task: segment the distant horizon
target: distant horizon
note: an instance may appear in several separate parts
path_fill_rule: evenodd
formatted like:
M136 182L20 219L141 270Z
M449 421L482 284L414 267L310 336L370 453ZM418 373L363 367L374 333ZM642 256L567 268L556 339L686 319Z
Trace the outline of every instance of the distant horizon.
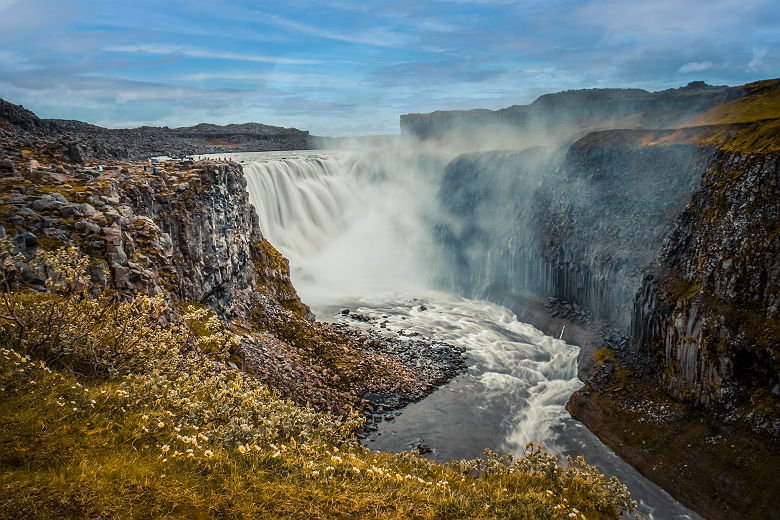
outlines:
M780 4L771 0L659 0L649 3L602 0L462 0L408 1L290 0L283 5L245 0L230 0L216 4L205 0L140 1L129 4L88 0L0 0L0 98L25 106L41 117L78 120L108 128L133 128L141 126L189 127L204 122L218 125L254 121L269 125L301 129L323 136L397 135L400 115L441 110L495 109L528 104L542 94L587 88L639 88L653 92L683 86L692 81L734 86L776 76L780 66Z
M378 138L401 137L400 127L398 133L366 134L338 135L314 134L306 128L290 127L285 127L271 123L260 121L244 121L240 122L216 123L205 121L181 126L159 125L141 125L133 127L119 127L103 126L92 122L75 119L65 119L61 117L42 117L31 108L18 103L5 99L9 103L16 104L34 113L42 119L61 120L70 120L114 130L130 130L145 127L178 129L195 127L202 124L219 126L256 124L274 127L291 129L303 131L309 131L310 136L316 138L339 139ZM682 88L700 80L691 80L687 84L656 91L652 91L638 87L626 88L604 87L573 89L569 89L541 94L528 104L515 104L493 109L487 109L483 107L479 107L456 109L440 109L433 112L440 112L485 110L496 111L518 106L528 106L541 97L550 94L556 94L564 92L584 90L643 90L650 93L660 92L664 90L672 90ZM707 84L708 87L737 87L743 84L731 85L715 85ZM766 78L757 80L754 82L768 81L779 78ZM398 114L399 120L401 116L414 113Z

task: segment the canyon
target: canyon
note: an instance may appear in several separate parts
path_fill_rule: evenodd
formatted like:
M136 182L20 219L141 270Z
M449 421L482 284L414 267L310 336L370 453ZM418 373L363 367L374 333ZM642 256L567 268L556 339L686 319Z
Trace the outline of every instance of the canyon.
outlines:
M738 87L714 87L698 83L662 92L608 89L546 95L530 105L498 110L402 115L401 144L414 156L403 166L426 180L424 207L435 208L412 224L430 234L431 275L437 287L504 305L540 329L581 347L578 369L584 386L571 396L567 409L638 470L707 518L779 518L773 499L780 493L775 475L780 441L780 216L780 80L770 80ZM290 265L268 242L268 215L251 210L250 199L259 197L247 166L210 161L169 163L152 173L138 163L129 168L118 161L161 156L304 148L311 146L307 132L259 125L199 126L183 129L104 130L84 123L42 120L22 108L0 100L4 189L2 228L23 256L58 243L74 244L103 261L110 279L100 281L125 292L170 293L178 300L203 304L237 327L260 326L263 335L245 340L232 359L304 401L340 413L359 406L377 409L364 395L399 393L399 403L420 398L455 374L446 370L415 378L418 358L406 363L364 339L350 339L317 325L290 282ZM359 351L357 373L341 368L343 358L317 361L319 342ZM370 182L393 180L395 162L372 156L361 159ZM40 275L20 264L20 276L26 284L43 286ZM378 365L394 376L381 381L365 375ZM451 348L445 365L459 366L457 349ZM43 185L57 185L56 194L36 192ZM96 170L99 161L112 163L105 173ZM337 384L319 364L340 376Z

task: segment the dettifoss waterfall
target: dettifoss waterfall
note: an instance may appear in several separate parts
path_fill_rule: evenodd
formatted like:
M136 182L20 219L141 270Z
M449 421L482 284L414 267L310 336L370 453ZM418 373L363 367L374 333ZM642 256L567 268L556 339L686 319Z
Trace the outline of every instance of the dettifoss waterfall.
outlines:
M538 442L557 455L582 455L608 475L617 475L640 504L637 512L650 519L689 519L700 518L621 460L583 425L571 418L564 408L570 394L582 385L576 376L578 347L545 335L532 326L519 322L511 311L493 303L465 298L439 281L449 279L447 263L436 241L436 224L447 218L438 207L438 195L445 165L451 157L398 152L346 152L300 151L235 154L232 160L243 162L250 197L258 212L263 235L290 260L293 282L303 301L310 305L320 321L340 320L340 307L373 317L386 317L388 334L415 333L465 347L469 368L422 401L409 405L394 420L381 423L379 429L362 442L372 449L409 450L423 442L437 459L478 457L484 448L520 455L528 442Z

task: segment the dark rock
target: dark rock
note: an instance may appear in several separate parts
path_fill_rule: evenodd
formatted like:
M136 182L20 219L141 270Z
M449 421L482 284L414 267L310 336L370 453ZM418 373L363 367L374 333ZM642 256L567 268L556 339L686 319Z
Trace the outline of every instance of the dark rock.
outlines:
M22 252L34 252L38 247L38 240L37 236L32 233L28 232L24 232L15 235L12 237L12 241L17 251Z

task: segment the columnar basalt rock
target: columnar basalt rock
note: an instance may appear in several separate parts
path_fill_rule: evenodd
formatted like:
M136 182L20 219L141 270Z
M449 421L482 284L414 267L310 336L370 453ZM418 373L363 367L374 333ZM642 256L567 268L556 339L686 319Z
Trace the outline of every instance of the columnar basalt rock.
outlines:
M599 131L580 139L566 150L533 149L518 153L492 152L465 155L453 161L447 168L439 199L452 216L452 221L442 226L442 243L452 259L454 274L450 283L476 295L491 285L563 299L588 308L593 316L626 331L630 324L632 303L645 271L656 255L674 220L682 211L696 187L712 153L711 149L688 144L651 144L659 131Z
M676 227L644 282L637 296L631 337L659 370L659 378L664 389L676 398L694 402L727 417L747 419L756 427L776 437L780 434L780 262L778 255L780 247L780 157L776 154L737 155L722 153L705 172L702 185L676 223Z

